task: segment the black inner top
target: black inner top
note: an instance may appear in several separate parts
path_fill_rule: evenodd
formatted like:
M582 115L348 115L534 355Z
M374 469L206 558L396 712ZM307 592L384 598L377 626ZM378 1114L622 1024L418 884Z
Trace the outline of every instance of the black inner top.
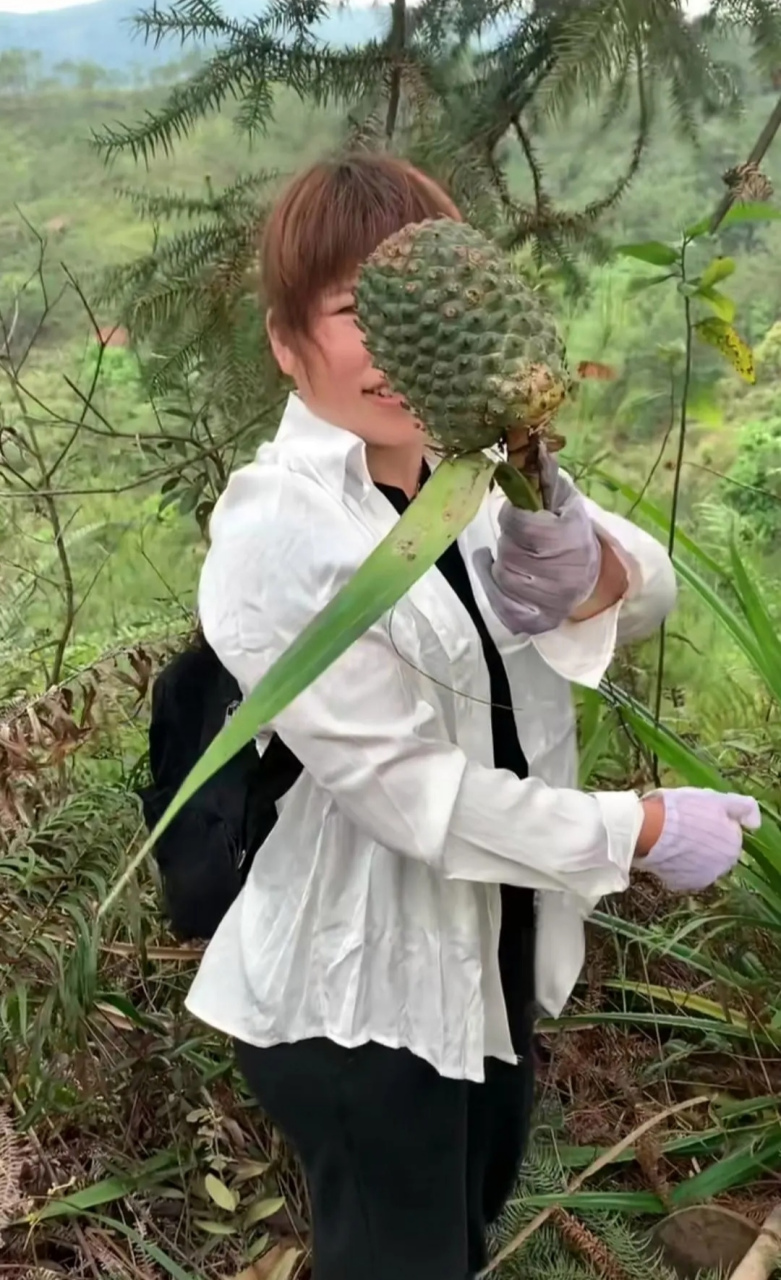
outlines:
M494 767L513 771L521 780L528 776L528 765L518 737L509 683L502 659L477 605L466 566L457 543L453 542L439 559L436 566L469 613L479 635L489 673ZM519 1054L526 1050L529 1012L534 1000L534 934L535 912L533 891L513 886L501 885L502 915L499 949L499 962L503 989L514 1048ZM410 501L402 489L377 483L377 488L387 497L399 514L403 513ZM420 487L429 479L429 469L424 461Z

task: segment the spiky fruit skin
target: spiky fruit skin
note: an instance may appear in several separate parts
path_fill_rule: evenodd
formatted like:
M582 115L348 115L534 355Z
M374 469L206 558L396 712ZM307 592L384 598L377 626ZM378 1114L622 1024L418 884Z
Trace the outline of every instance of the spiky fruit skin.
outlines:
M403 397L437 445L450 455L478 450L545 427L567 395L571 385L563 343L552 318L533 290L515 273L497 246L474 227L448 219L436 219L408 225L381 243L361 268L355 294L357 319L375 367L385 375L392 389Z

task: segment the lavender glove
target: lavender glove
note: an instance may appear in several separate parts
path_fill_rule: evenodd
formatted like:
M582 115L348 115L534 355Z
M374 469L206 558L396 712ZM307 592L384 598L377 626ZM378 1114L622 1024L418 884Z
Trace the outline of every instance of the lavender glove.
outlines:
M601 563L601 546L582 497L569 480L560 473L556 459L541 448L541 484L547 510L532 512L513 507L508 501L503 505L499 517L500 533L495 561L488 547L475 552L474 564L494 613L513 634L537 635L554 629L593 593L599 578Z
M755 830L762 824L758 803L751 797L730 793L719 793L709 789L683 787L676 789L663 789L649 794L663 797L665 809L665 818L660 838L638 865L654 874L672 891L683 892L701 890L710 886L737 863L742 849L743 829Z

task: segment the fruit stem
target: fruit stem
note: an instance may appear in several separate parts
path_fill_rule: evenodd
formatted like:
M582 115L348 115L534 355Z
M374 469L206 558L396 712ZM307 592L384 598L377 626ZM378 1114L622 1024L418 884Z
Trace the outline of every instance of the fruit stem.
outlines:
M516 507L524 510L537 511L542 509L542 504L529 480L515 467L503 460L496 466L495 477L511 504Z

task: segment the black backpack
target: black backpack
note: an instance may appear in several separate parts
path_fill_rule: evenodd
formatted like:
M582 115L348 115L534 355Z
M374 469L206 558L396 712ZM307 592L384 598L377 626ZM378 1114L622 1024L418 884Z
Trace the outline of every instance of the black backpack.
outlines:
M244 883L254 857L277 820L276 804L300 774L303 766L275 734L261 758L253 741L247 744L192 796L155 844L154 853L161 875L164 910L176 935L183 939L210 939ZM197 645L175 656L159 673L153 686L149 744L150 785L138 790L146 826L151 832L196 761L223 726L242 696L238 685L202 638Z

